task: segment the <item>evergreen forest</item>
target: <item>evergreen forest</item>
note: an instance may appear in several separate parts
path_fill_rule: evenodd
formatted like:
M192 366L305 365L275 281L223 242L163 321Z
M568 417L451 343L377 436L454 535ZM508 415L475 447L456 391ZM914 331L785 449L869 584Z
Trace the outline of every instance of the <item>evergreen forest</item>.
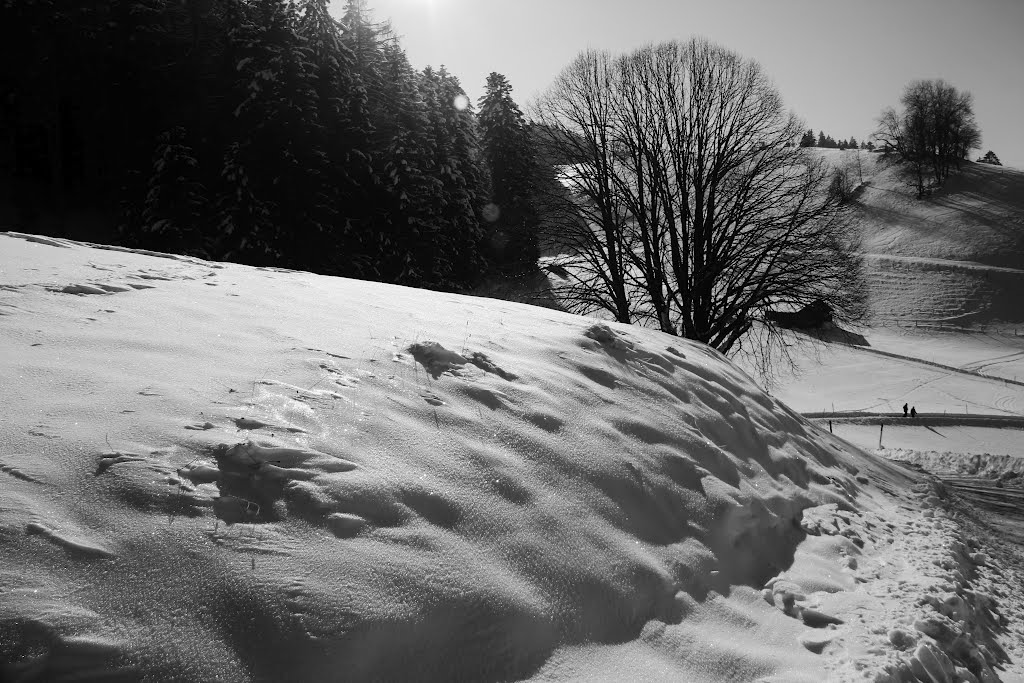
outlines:
M365 0L350 0L339 17L328 13L328 0L140 0L76 3L59 0L0 0L0 46L4 65L0 83L0 225L12 229L256 265L268 265L451 291L467 290L493 272L518 273L536 268L536 211L531 208L533 153L529 129L503 75L491 74L478 116L457 78L442 67L414 70L388 23L376 21Z

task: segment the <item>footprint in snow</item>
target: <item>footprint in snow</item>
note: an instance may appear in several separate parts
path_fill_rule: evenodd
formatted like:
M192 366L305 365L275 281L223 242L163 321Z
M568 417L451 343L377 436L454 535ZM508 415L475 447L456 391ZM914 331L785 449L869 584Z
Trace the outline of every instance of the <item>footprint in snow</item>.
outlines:
M59 288L48 288L52 292L79 295L109 295L116 292L129 291L128 288L121 288L108 285L88 284L72 284Z
M149 459L139 454L114 452L115 453L106 454L100 457L95 474L97 476L105 472L114 465L129 462L142 462Z
M517 375L507 371L497 365L485 354L481 352L474 352L467 357L447 349L437 342L427 341L410 345L407 350L413 357L434 379L438 379L443 373L458 374L458 370L468 364L473 365L487 373L496 375L507 381L512 381L518 379ZM395 362L400 362L401 354L396 354Z
M286 431L292 433L306 433L302 428L266 423L260 420L248 417L231 418L239 430L256 430L265 428L280 431Z
M60 436L44 431L52 428L46 425L37 425L33 428L28 430L29 435L42 438L51 439L51 440L60 439Z
M433 406L441 406L446 405L444 401L437 396L431 392L424 392L420 395L427 403Z
M335 384L348 388L354 388L360 384L360 379L346 374L329 362L319 362L319 368L325 371L329 374L333 376L333 380Z

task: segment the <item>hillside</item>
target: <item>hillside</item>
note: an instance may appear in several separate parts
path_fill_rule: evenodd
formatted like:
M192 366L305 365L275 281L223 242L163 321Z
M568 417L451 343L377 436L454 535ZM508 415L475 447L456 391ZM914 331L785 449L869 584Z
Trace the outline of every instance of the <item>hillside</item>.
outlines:
M1010 324L1024 322L1024 302L1018 294L1024 290L1024 171L965 161L962 172L952 176L945 187L926 198L917 200L900 167L879 160L879 155L860 152L864 183L855 200L854 226L863 241L874 324L893 325L916 321L963 325ZM851 167L850 154L831 152L831 156Z
M925 199L917 200L898 166L883 167L873 174L857 202L865 251L874 254L973 262L984 265L1020 269L1024 268L1024 171L964 161L963 170L952 175L944 187Z
M1006 586L1022 579L998 546L990 548L939 486L917 472L864 453L806 421L708 348L645 330L509 303L313 275L8 234L0 235L0 511L0 678L16 681L114 680L189 681L579 680L798 681L908 680L903 672L970 670L985 680L1021 672L1024 606Z

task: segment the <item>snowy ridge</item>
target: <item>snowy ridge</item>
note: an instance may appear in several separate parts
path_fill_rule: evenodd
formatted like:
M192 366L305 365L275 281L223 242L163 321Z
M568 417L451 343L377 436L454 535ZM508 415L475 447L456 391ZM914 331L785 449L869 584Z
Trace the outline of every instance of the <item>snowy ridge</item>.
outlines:
M521 305L327 277L29 240L0 235L0 383L6 413L0 429L0 657L4 679L31 681L93 676L93 680L616 680L862 680L865 667L879 676L948 661L980 675L1012 660L972 612L963 624L972 636L967 650L918 629L912 650L858 622L897 624L909 608L905 592L892 576L870 562L897 554L950 556L939 540L958 533L952 513L919 510L911 487L921 476L858 450L799 417L713 350L657 333ZM921 597L968 591L954 576L912 564L900 576L915 578Z

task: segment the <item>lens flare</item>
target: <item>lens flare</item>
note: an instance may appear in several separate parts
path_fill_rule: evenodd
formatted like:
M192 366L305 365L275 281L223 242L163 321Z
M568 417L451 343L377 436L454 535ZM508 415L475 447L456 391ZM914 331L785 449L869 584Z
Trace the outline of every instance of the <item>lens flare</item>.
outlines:
M469 100L467 96L460 94L455 97L453 102L454 106L457 110L462 111L466 110L469 106Z
M493 223L497 221L500 217L501 211L499 206L493 202L483 206L482 215L485 221Z

